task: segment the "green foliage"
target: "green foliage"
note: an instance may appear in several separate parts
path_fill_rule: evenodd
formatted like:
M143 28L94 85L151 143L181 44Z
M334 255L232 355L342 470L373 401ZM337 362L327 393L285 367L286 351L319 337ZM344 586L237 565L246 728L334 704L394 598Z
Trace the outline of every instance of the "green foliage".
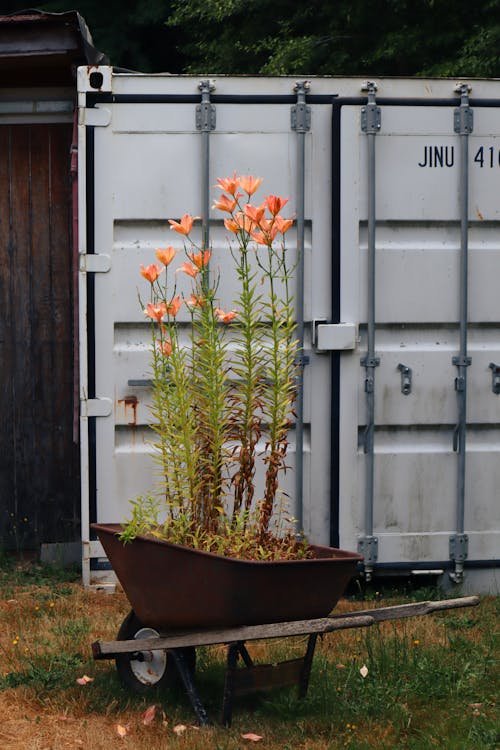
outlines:
M109 55L113 65L145 72L167 71L172 73L221 74L400 76L424 75L429 76L500 77L500 0L478 0L472 8L468 0L396 0L337 0L328 4L322 0L249 0L131 0L125 5L117 0L80 0L77 6L91 30L97 48ZM37 7L56 12L71 10L76 6L68 0L52 0ZM6 0L4 13L26 8L22 0Z

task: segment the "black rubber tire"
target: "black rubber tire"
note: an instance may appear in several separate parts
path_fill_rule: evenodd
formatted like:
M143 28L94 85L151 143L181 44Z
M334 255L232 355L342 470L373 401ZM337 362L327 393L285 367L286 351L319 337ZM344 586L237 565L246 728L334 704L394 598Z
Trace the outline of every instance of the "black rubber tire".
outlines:
M115 661L118 676L123 686L137 694L145 695L155 691L176 687L181 682L173 660L166 655L164 671L158 671L157 675L150 676L146 682L139 679L138 674L141 670L137 668L139 662L132 658L132 653L125 653L116 656ZM117 640L133 640L138 632L146 627L137 617L132 609L122 623L117 636ZM192 674L194 674L196 662L196 651L194 647L185 647L182 651L188 667ZM164 658L164 651L161 658Z

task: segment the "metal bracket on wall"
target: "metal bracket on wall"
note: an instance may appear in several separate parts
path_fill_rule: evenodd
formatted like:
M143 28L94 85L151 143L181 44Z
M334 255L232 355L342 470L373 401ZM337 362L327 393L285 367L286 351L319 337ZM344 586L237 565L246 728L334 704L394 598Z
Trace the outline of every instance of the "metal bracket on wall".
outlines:
M364 556L364 565L370 565L376 562L378 558L378 538L374 536L366 536L358 539L358 552Z
M500 365L494 364L496 363L490 362L489 367L492 371L492 392L498 396L500 393Z
M467 559L468 553L468 534L455 534L450 537L449 542L449 552L450 560L457 562L463 562Z

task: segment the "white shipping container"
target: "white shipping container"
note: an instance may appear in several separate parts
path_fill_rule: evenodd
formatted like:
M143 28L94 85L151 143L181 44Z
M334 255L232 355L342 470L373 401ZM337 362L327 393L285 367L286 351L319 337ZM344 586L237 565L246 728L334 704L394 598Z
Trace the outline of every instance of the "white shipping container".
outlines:
M190 213L204 216L216 177L237 173L263 176L265 192L289 196L290 211L298 212L290 252L299 250L304 274L297 277L297 301L303 300L304 355L303 416L291 437L290 462L296 471L285 476L285 485L292 498L292 509L311 541L364 552L366 576L400 572L443 572L442 580L470 591L498 591L496 575L500 558L500 135L500 81L474 80L461 85L445 79L379 79L367 88L361 79L314 78L305 84L293 78L216 77L207 84L192 76L122 74L102 68L79 68L79 198L82 521L85 583L112 581L100 544L90 537L89 522L117 522L129 515L128 501L152 488L149 416L148 361L149 329L137 304L138 266L154 261L154 248L180 242L168 232L167 219ZM216 264L227 254L225 232L219 216L210 213L210 235ZM228 306L234 294L234 279L223 277L222 299Z

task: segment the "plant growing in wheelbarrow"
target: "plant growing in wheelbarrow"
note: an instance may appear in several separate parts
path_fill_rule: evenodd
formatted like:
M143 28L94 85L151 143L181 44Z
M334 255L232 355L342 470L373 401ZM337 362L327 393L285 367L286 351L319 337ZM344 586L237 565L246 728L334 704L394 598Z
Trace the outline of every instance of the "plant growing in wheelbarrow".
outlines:
M171 231L183 237L183 250L170 246L156 250L157 262L139 269L145 282L139 299L151 326L151 362L153 393L154 456L156 464L155 492L132 502L132 515L124 525L95 525L105 550L141 623L154 628L226 626L302 619L326 615L335 604L356 568L359 555L308 544L293 524L280 483L287 468L288 432L292 423L297 379L297 351L292 288L293 270L285 239L295 220L282 214L288 199L270 194L258 203L254 197L262 182L261 178L235 175L218 179L214 208L222 213L228 238L227 254L218 268L209 247L197 242L197 218L187 213L179 220L169 219ZM226 272L238 281L234 301L222 305L222 282ZM181 292L180 277L188 275L190 290Z

